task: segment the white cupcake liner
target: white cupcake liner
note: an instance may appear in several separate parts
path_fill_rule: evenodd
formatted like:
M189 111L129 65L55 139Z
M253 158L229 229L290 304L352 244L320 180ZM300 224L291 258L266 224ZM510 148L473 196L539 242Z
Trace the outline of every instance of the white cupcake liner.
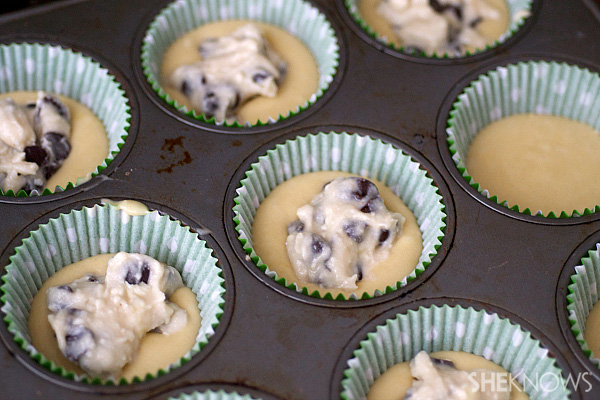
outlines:
M15 91L45 91L66 96L86 106L101 120L107 133L109 144L109 151L103 162L93 171L84 171L81 178L91 172L93 177L102 172L113 160L120 150L128 134L130 115L130 107L122 87L108 71L90 58L66 48L44 44L15 43L7 45L0 45L0 93ZM45 188L41 194L45 195L72 188L86 181L84 178L67 184L65 188ZM0 194L11 196L27 197L22 190L15 194L12 190L5 193L0 190ZM31 195L40 194L35 191Z
M115 253L120 251L145 254L174 267L181 273L184 282L196 295L202 321L195 345L184 357L156 374L163 375L187 362L204 347L213 334L223 312L224 296L224 281L212 251L198 235L171 218L156 211L140 216L130 216L112 205L95 205L63 214L38 227L16 249L2 278L2 311L9 330L14 336L15 342L35 360L52 372L77 381L96 384L112 383L84 375L80 376L65 370L45 358L31 343L28 322L31 302L43 283L51 276L63 267L98 254ZM145 380L154 377L149 374L133 381ZM121 379L120 384L128 383L125 379Z
M363 293L361 298L367 298L388 293L406 285L413 280L425 270L437 253L444 235L445 221L444 205L436 187L426 171L419 168L419 164L401 150L370 137L354 134L330 132L326 133L321 132L290 140L277 146L258 159L252 166L236 191L235 206L233 206L235 227L244 249L260 270L280 284L307 295L309 290L296 283L281 278L264 263L254 250L251 230L256 212L260 204L277 185L298 175L318 171L344 171L376 179L386 185L398 196L414 214L421 231L423 240L423 249L416 268L400 282L388 287L383 291L378 290L373 293ZM329 299L334 297L323 288L323 297ZM320 293L316 291L309 294L315 297L322 297ZM335 300L345 300L344 295L338 295ZM357 295L351 294L350 299L356 299Z
M454 104L448 120L447 139L452 158L460 173L469 184L487 198L510 209L527 215L546 216L550 218L558 218L553 211L546 215L540 210L521 209L518 204L511 204L480 186L469 174L464 161L472 141L481 129L493 122L512 115L529 113L561 116L585 123L600 131L600 75L585 69L563 63L539 61L529 61L499 67L480 76L467 87ZM600 210L600 205L582 210L563 210L558 217L565 218L591 214Z
M411 360L421 349L429 353L439 351L462 351L481 356L499 365L511 373L522 386L532 400L544 399L548 400L569 398L570 392L555 360L549 356L549 352L527 331L494 313L457 306L444 305L424 307L401 314L379 326L364 339L347 362L348 368L344 371L341 398L347 400L365 399L374 381L393 365Z
M182 35L205 24L224 20L252 20L266 23L280 27L300 39L311 51L318 66L319 76L318 91L312 95L308 101L288 113L265 121L259 121L253 125L246 123L245 127L266 125L286 119L299 113L314 104L329 87L337 70L339 57L339 45L333 29L323 14L316 8L303 0L220 0L178 0L163 9L150 25L143 41L141 58L143 70L148 82L161 99L182 113L202 121L219 125L241 127L237 121L231 124L225 121L217 121L213 118L207 119L204 115L179 104L167 94L161 86L160 67L163 57L168 48Z

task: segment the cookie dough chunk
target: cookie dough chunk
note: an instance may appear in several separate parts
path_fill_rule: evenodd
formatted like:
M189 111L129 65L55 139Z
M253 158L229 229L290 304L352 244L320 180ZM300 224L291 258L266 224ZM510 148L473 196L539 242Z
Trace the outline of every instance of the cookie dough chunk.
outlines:
M38 92L38 98L36 102L22 106L18 105L10 98L0 100L0 187L5 191L12 190L16 192L22 189L29 193L34 190L41 190L45 185L47 179L54 174L68 156L71 149L69 141L71 126L69 109L56 97L44 92Z
M388 21L396 35L406 49L424 52L429 55L446 53L450 55L461 56L466 48L475 49L480 49L486 46L487 41L476 29L483 20L500 20L501 12L483 0L382 0L378 7L377 12Z
M451 361L432 358L426 352L420 351L410 363L410 369L414 380L413 385L408 391L403 399L418 400L510 400L510 391L508 387L490 384L499 380L495 377L496 372L483 369L464 371L456 369Z
M228 36L206 40L201 43L199 50L203 60L193 64L181 66L174 71L170 80L172 85L177 88L189 99L196 111L203 113L208 118L215 117L217 121L222 121L229 117L233 117L237 108L249 100L257 96L276 97L278 85L283 78L287 67L285 62L271 49L262 32L258 27L252 24L248 24L238 29Z
M60 350L68 359L78 364L92 376L103 377L118 377L123 366L134 358L141 339L149 331L170 334L178 331L184 327L187 322L187 315L185 311L166 299L183 285L180 275L173 267L167 266L146 255L120 252L109 260L106 276L87 275L69 284L50 288L47 293L47 305L51 313L48 318L56 336Z
M326 185L321 192L308 204L301 207L297 210L298 219L289 225L286 245L289 257L295 272L301 280L319 284L326 288L335 288L356 289L356 283L368 275L372 266L385 258L396 237L400 234L404 220L403 215L387 211L375 184L363 178L349 177L335 179Z

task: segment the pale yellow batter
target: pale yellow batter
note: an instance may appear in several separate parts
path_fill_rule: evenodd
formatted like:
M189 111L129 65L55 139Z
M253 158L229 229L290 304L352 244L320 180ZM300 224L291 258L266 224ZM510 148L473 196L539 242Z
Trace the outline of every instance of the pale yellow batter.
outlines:
M336 171L322 171L297 176L277 186L263 201L257 211L252 228L253 247L258 255L267 266L290 283L295 282L300 286L309 288L309 294L316 290L323 294L330 292L336 297L340 292L347 296L353 292L359 296L366 292L372 295L377 288L383 292L387 286L392 286L403 279L415 269L423 248L421 232L413 214L391 190L381 183L371 179L375 183L388 210L400 213L406 218L402 232L390 250L387 259L373 267L372 272L375 278L371 280L365 278L357 283L358 288L354 290L325 289L316 284L305 282L299 282L290 262L285 244L287 236L287 225L297 219L296 210L309 202L322 190L324 184L340 176L353 176L348 173Z
M412 385L412 376L410 370L409 362L403 362L393 366L386 371L376 380L369 390L367 397L368 400L403 400L406 392ZM435 358L449 360L453 362L455 367L460 370L486 369L492 371L502 373L508 373L505 369L481 356L478 356L470 353L450 351L433 352L429 355ZM523 391L522 386L515 382L511 395L511 400L528 400L529 396ZM506 378L509 375L503 375L502 379Z
M103 124L90 109L80 103L60 95L56 96L70 109L72 128L70 139L71 152L63 164L47 182L46 187L52 191L58 186L64 188L69 182L76 183L79 178L83 178L83 182L90 179L93 172L109 155L109 141ZM17 104L24 105L30 102L35 102L37 98L37 91L26 92L19 91L0 94L0 99L11 97Z
M482 189L487 189L491 195L496 195L500 201L506 200L510 206L518 205L521 210L528 208L534 213L540 210L545 214L551 211L558 215L562 210L570 214L574 210L581 212L586 208L592 209L600 203L600 134L588 125L565 118L547 115L522 114L508 117L492 123L480 131L470 145L466 159L466 166L469 173Z
M381 38L385 38L387 43L391 43L398 47L402 46L401 42L396 36L389 22L381 15L377 11L377 7L382 0L358 0L358 7L359 14L369 27ZM500 38L501 35L507 31L509 24L509 12L507 4L504 0L487 0L487 3L496 8L501 13L501 18L494 20L488 19L483 21L477 25L476 31L486 39L486 44L490 45ZM472 52L478 49L466 47L465 49Z
M167 85L168 78L177 67L203 60L198 51L199 44L204 40L229 34L238 28L250 22L262 28L270 45L287 63L287 72L275 98L258 97L251 100L240 107L236 114L240 123L249 122L254 125L259 119L263 122L267 122L270 117L275 120L281 115L287 116L290 111L294 111L308 100L318 89L319 74L316 62L310 50L297 38L280 28L255 21L247 21L234 20L216 22L204 25L182 36L167 49L161 65L161 75L162 87L171 97L191 110L192 108L187 99L178 89Z
M130 381L136 376L144 378L147 373L155 375L159 369L164 368L177 361L187 353L194 345L200 326L201 319L195 294L187 286L178 290L168 299L187 311L188 317L188 322L184 329L171 335L166 335L155 333L148 333L142 340L135 360L123 368L123 377ZM49 287L57 286L70 283L86 274L105 275L108 261L114 254L101 254L75 263L65 267L49 278L43 285L33 299L29 319L29 329L34 347L48 359L68 371L72 371L80 375L86 375L76 364L70 362L64 357L59 348L48 320L49 311L46 305L46 292Z
M593 307L586 321L584 332L584 338L589 348L592 352L595 358L600 358L600 302L597 302Z

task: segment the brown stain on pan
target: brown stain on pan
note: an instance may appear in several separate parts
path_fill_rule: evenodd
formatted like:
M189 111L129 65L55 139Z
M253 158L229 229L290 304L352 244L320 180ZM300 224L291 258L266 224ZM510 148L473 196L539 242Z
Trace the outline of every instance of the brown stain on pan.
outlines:
M183 166L187 164L190 164L193 160L189 152L184 149L183 140L185 136L181 136L171 139L165 139L164 143L161 147L162 151L167 153L167 155L163 154L159 155L161 160L173 160L170 165L164 168L158 169L156 172L160 174L164 172L168 173L172 173L174 168L178 166Z

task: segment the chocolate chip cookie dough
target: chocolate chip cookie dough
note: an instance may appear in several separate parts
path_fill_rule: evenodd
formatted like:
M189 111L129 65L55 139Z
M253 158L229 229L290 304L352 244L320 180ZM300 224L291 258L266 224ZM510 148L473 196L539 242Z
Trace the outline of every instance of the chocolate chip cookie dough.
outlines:
M200 315L194 293L182 284L180 274L171 267L165 267L148 256L120 253L98 255L67 266L48 279L33 300L29 321L33 345L49 359L67 370L82 374L84 369L91 376L105 378L124 378L130 381L134 376L144 377L147 373L154 374L183 357L193 347L200 325Z
M379 182L373 181L376 186L385 205L392 214L397 213L406 219L402 226L402 232L394 241L385 260L377 259L377 263L368 272L364 271L364 278L356 282L356 288L326 288L322 285L299 278L293 268L286 246L288 235L288 226L292 227L292 235L297 223L293 223L298 219L297 210L309 203L322 190L324 185L338 177L351 177L349 173L333 171L321 171L297 176L277 186L261 204L257 211L252 228L252 233L255 251L267 266L289 282L295 282L301 287L307 287L310 292L316 290L322 293L331 292L334 296L340 293L346 294L355 293L359 295L365 292L372 294L378 289L383 292L386 286L391 286L400 281L414 269L417 264L423 248L421 233L412 213L392 191ZM399 228L400 224L390 220L390 229ZM392 242L391 231L383 242ZM379 231L374 240L377 241L382 237ZM355 228L347 230L357 233ZM345 233L351 242L353 239ZM355 281L359 277L356 271Z
M171 97L191 110L195 109L198 114L205 112L208 118L215 116L217 121L227 118L240 122L254 124L258 121L266 122L281 115L285 116L306 102L318 90L319 72L312 53L301 41L282 29L268 24L252 21L252 25L264 33L266 48L252 28L248 28L249 21L234 20L216 22L204 25L180 37L166 52L161 65L161 78L164 89ZM246 41L258 50L251 58L240 59L238 54L232 54L233 68L229 68L234 76L226 78L221 76L224 69L221 65L223 53L232 52L231 47L236 47L236 41ZM218 50L220 40L227 51ZM233 88L248 87L253 90ZM223 38L233 33L232 38ZM219 72L207 74L210 70ZM208 55L209 64L205 63ZM263 96L254 97L256 93Z
M364 20L380 37L385 38L387 42L410 51L424 52L427 56L438 55L461 56L467 51L472 52L482 49L498 40L507 30L509 25L509 13L507 3L503 0L359 0L359 13Z
M4 124L2 131L0 146L0 176L5 175L1 185L4 191L13 190L15 193L22 189L29 193L33 190L40 192L45 188L55 191L56 186L66 187L69 182L76 183L80 177L83 181L89 179L96 168L108 155L108 138L102 122L85 106L69 98L44 92L10 92L0 94L0 101ZM16 130L17 134L10 133Z
M482 357L469 353L457 351L442 351L428 354L421 350L410 362L405 362L394 365L377 378L371 387L367 396L367 400L397 400L401 399L428 400L478 399L483 400L528 400L529 397L518 383L511 384L508 372L498 365Z

